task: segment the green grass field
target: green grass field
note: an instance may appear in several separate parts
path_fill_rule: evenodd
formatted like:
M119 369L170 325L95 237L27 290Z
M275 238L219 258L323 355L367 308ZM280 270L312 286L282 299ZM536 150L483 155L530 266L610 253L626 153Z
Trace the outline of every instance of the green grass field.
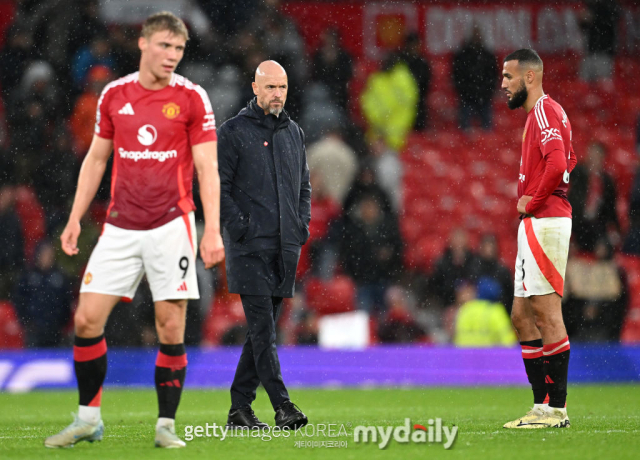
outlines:
M194 438L185 449L160 450L153 447L156 408L155 393L149 390L108 390L104 393L102 414L106 426L105 439L99 443L80 443L72 449L44 449L43 438L60 430L71 421L70 412L76 409L75 392L37 392L19 395L0 394L0 459L94 458L129 459L165 458L170 459L272 459L285 460L293 458L395 459L418 458L541 459L550 458L581 459L638 459L640 450L640 385L618 386L571 386L569 397L569 413L572 424L570 429L513 431L501 428L504 422L524 414L530 401L530 391L523 388L494 388L472 389L457 388L346 390L294 390L291 397L305 412L313 424L344 424L348 435L334 438L326 436L281 438L264 441L258 438L229 438L223 441L212 437ZM383 451L373 444L354 443L353 430L356 425L402 425L408 416L413 423L427 425L429 419L442 418L444 424L459 426L458 438L449 451L441 444L399 444L394 441ZM191 391L184 393L177 421L177 431L183 437L185 425L224 424L229 405L228 391ZM257 415L264 421L273 424L273 414L265 394L261 391L254 406ZM347 448L295 447L296 441L347 441Z

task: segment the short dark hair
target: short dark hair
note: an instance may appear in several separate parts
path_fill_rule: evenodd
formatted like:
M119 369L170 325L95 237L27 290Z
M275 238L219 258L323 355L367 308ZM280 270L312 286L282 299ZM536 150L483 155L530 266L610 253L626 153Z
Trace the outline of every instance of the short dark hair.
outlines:
M518 60L519 64L532 65L536 66L543 67L543 61L535 50L531 49L520 49L508 55L504 58L504 62L514 60Z

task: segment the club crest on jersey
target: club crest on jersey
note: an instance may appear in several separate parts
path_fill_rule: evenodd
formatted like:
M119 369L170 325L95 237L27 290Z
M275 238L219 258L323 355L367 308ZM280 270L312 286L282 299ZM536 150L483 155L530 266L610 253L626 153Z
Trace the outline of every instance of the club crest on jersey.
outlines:
M162 112L165 116L165 117L169 119L173 119L177 117L180 113L180 107L176 104L172 102L169 103L163 106Z
M89 271L85 276L84 280L84 284L87 285L91 283L92 279L92 275Z
M547 128L542 130L542 139L541 141L543 145L547 143L548 141L553 140L558 140L562 141L563 140L560 132L559 129L555 128Z

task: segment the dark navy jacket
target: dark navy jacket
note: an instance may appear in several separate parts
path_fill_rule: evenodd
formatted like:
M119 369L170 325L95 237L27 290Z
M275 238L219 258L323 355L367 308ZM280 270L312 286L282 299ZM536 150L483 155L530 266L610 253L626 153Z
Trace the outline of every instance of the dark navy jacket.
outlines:
M273 115L265 115L254 99L235 117L225 122L218 130L218 151L221 188L221 222L225 247L228 286L231 293L293 297L295 276L301 246L308 240L311 202L311 191L303 130L283 111L277 118ZM265 255L279 252L279 264L274 275L274 268L265 262Z

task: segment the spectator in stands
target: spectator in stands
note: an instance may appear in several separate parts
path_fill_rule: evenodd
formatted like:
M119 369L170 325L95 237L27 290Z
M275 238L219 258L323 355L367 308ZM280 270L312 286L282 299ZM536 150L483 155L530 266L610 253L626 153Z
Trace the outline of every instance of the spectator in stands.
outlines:
M91 68L98 65L104 66L112 70L115 66L115 62L111 55L111 47L108 39L106 35L96 35L90 43L79 49L73 58L72 73L73 82L77 90L81 89L87 80L87 76Z
M498 242L496 236L492 234L485 234L481 239L478 252L473 265L472 271L475 279L486 277L496 281L500 285L501 295L499 301L510 313L511 309L514 289L513 288L513 277L510 270L501 263L499 259L499 253Z
M71 303L72 297L70 283L55 262L55 251L51 241L45 240L40 242L36 250L34 266L23 274L17 287L13 302L20 320L26 332L26 344L30 347L52 347L61 345L63 338L62 331L69 321L71 316Z
M461 228L455 228L451 233L449 241L449 245L440 259L435 263L435 267L428 283L428 291L430 295L436 297L434 298L441 308L453 304L455 300L455 289L456 283L460 280L467 280L474 282L474 275L475 255L469 246L467 232Z
M310 172L320 178L325 186L328 194L332 199L339 203L343 202L355 177L358 167L358 162L356 154L350 146L344 142L339 126L334 126L321 140L308 147L307 152Z
M347 111L348 95L348 84L352 77L353 73L352 59L348 52L342 47L339 32L336 28L329 28L322 33L320 46L313 57L312 77L315 81L323 83L328 89L334 102L344 110Z
M417 114L413 128L417 131L422 131L427 127L428 111L427 106L428 94L431 78L431 68L427 59L423 56L422 45L419 34L415 32L411 32L405 39L405 44L400 56L400 59L407 64L418 86L419 91L418 106Z
M476 25L471 36L465 41L460 49L454 54L452 63L453 81L455 89L459 97L459 126L465 131L469 129L472 122L472 118L476 117L480 120L483 130L490 130L492 126L492 101L497 85L499 72L496 57L484 44L480 29Z
M393 214L393 207L389 196L380 186L376 181L375 166L371 160L366 160L361 163L360 169L354 181L349 188L348 192L343 202L343 209L345 213L350 213L363 197L373 197L385 214Z
M413 127L417 113L419 100L419 87L407 65L399 59L399 55L391 54L384 62L381 70L371 74L367 80L365 88L360 100L362 111L368 125L367 137L374 138L381 136L390 148L399 151L404 147L407 137Z
M74 149L80 159L84 158L92 141L94 132L94 128L96 121L96 109L100 95L105 85L113 79L113 74L108 67L100 65L96 65L89 70L87 78L88 85L86 89L77 99L70 119L70 127L74 142Z
M375 180L390 198L393 209L397 214L401 211L403 191L402 181L404 170L403 164L397 152L389 148L382 138L378 137L376 138L369 138L369 151L372 165L375 175Z
M97 35L106 36L110 32L101 18L99 10L99 0L71 0L69 7L75 9L77 17L74 21L69 24L69 28L67 50L67 56L74 56L80 48L91 42Z
M437 319L439 320L441 328L436 328L437 334L441 337L438 337L440 343L453 343L455 336L455 331L457 315L461 307L466 303L476 299L476 285L470 281L461 279L456 282L454 287L455 295L455 299L454 303L446 307L442 313L437 312ZM427 310L422 311L433 314L434 312ZM433 318L430 322L434 323Z
M314 82L306 86L301 102L303 107L300 122L301 126L305 126L305 136L307 143L311 144L319 141L330 132L334 131L338 128L342 131L349 126L346 112L334 102L334 98L329 89L324 83Z
M45 148L48 138L48 129L62 118L61 96L55 80L56 76L52 66L44 61L33 61L28 66L22 77L19 87L14 91L11 98L7 103L7 119L11 133L11 149L16 155L16 167L17 180L26 184L33 175L38 156Z
M379 340L383 343L409 343L423 341L426 337L425 333L414 317L407 303L407 300L401 288L396 286L392 286L387 290L386 297L386 302L388 306L388 310L378 327L378 334Z
M263 59L275 60L288 70L289 86L293 88L302 88L304 83L307 79L307 74L310 60L306 53L304 40L300 34L296 25L293 21L280 11L280 0L271 0L264 2L260 2L254 11L251 22L245 28L242 33L252 35L257 46L263 53ZM287 111L294 119L300 116L302 109L300 101L303 95L301 91L292 91L287 100ZM241 59L245 60L246 49L240 46ZM254 71L260 61L252 63Z
M568 197L573 209L573 223L572 227L574 238L581 250L592 252L597 241L606 236L609 232L613 232L617 241L620 230L616 209L616 190L614 180L604 169L604 163L606 155L606 148L601 142L592 142L587 149L586 164L578 164L571 173L571 186L569 190Z
M0 83L0 87L5 100L10 99L12 90L17 87L34 52L32 46L32 38L28 31L21 27L20 23L14 23L7 32L5 46L0 52Z
M386 212L374 195L363 195L346 213L343 220L343 229L340 252L341 265L346 273L353 278L357 286L357 296L358 308L378 316L386 312L385 296L387 288L396 280L402 267L402 243L395 215L390 212Z
M7 183L0 187L0 300L4 300L9 298L14 286L17 282L18 276L24 264L24 245L21 224L19 218L14 209L15 197L15 190L13 185Z
M294 338L295 344L302 345L317 345L318 341L318 318L314 311L306 310L301 310L298 314L296 325L294 332Z
M322 176L312 170L311 175L312 190L311 195L311 204L313 211L309 227L310 238L302 248L301 261L307 258L306 252L310 252L310 262L313 270L312 274L326 280L333 276L338 255L338 247L330 237L330 228L340 219L342 210L340 204L331 196L329 187L327 187Z
M630 227L622 249L623 252L627 254L640 255L640 167L636 171L633 183L631 188L629 208L629 219ZM638 117L636 131L636 153L640 156L640 117Z
M476 299L468 301L461 306L456 318L454 342L456 346L466 347L514 346L517 342L516 335L504 306L499 301L501 294L500 284L492 278L483 277L479 279L476 290Z
M109 35L112 46L112 55L114 62L115 75L122 77L138 70L140 58L140 51L138 47L138 42L139 32L136 28L126 25L114 25L111 29Z
M298 30L297 25L280 10L281 0L271 0L258 7L262 10L254 16L255 29L259 41L271 58L277 61L286 68L293 69L289 74L290 81L301 82L306 80L309 62L305 49L304 41Z
M611 79L613 71L616 42L616 36L620 14L620 8L615 0L585 0L586 9L584 9L581 24L584 31L587 44L586 53L580 71L580 77L585 81L589 82L604 79Z
M566 279L563 300L563 315L568 333L573 340L592 341L619 341L621 331L628 303L628 296L626 279L622 271L614 261L613 247L606 238L601 238L595 245L595 261L574 256L569 258L566 271Z
M80 163L71 146L71 137L64 126L60 126L53 134L49 141L51 145L40 154L39 160L35 165L35 173L31 180L39 201L43 208L47 225L47 234L53 235L58 226L66 223L69 205L75 193L75 181L78 175ZM95 106L90 116L95 120Z
M199 0L197 2L204 12L212 21L214 26L227 40L231 39L237 35L239 30L243 29L252 18L256 11L264 1L260 0L237 0L230 2L227 0Z

